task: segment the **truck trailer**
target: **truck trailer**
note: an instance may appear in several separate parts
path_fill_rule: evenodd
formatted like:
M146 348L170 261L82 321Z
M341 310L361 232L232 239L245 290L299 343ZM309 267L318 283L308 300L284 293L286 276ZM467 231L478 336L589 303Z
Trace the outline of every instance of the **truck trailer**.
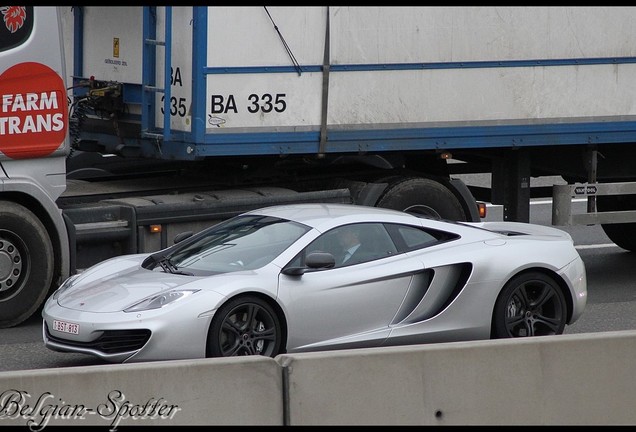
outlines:
M0 327L13 327L35 314L47 296L69 276L97 262L121 254L151 252L171 245L178 233L199 229L255 207L292 202L341 202L398 209L456 221L480 221L478 200L503 205L503 219L528 222L532 177L560 176L565 184L553 185L553 225L600 224L612 241L628 251L636 250L636 167L632 162L636 130L636 64L636 9L628 7L360 7L331 6L291 7L136 6L132 7L0 6L0 95ZM458 173L491 173L492 188L469 187L457 177ZM574 215L571 204L575 196L588 199L587 213Z

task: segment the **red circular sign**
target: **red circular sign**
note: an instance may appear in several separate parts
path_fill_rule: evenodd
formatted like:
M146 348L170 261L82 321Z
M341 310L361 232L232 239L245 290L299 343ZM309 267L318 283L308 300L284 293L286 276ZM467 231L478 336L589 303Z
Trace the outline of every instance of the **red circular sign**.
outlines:
M26 62L12 66L0 75L0 152L9 157L16 159L42 157L50 154L59 148L63 143L67 133L68 115L66 92L62 78L53 70L45 65L33 62Z

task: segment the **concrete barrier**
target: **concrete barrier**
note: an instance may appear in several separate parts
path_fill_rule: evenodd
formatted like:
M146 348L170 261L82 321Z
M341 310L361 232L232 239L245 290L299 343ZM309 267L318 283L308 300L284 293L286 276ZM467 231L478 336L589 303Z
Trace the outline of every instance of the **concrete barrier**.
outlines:
M626 331L541 337L525 339L463 342L384 349L371 349L278 356L286 377L287 400L286 424L293 425L615 425L636 424L636 374L633 369L636 356L636 331Z
M49 425L107 426L112 430L125 425L147 426L154 425L283 425L282 369L274 359L262 357L243 357L196 360L184 360L123 365L108 365L6 372L0 373L0 427L8 425L29 426L31 430L38 431Z
M636 330L503 340L465 342L282 355L274 359L262 357L168 361L125 365L110 365L4 372L0 373L0 426L11 425L28 426L35 432L49 425L86 425L109 426L111 431L122 425L525 425L630 425L636 423L636 376L633 365L636 357Z

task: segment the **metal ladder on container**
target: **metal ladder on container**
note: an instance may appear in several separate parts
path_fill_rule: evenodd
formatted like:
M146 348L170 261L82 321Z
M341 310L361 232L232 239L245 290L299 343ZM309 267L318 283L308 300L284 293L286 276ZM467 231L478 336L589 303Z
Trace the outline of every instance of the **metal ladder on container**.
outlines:
M157 39L157 6L143 6L143 37L142 60L142 103L141 126L141 136L159 141L169 141L171 137L170 120L170 103L171 95L170 91L171 71L172 22L172 6L163 7L165 12L164 35L164 41ZM162 87L158 86L156 81L157 63L157 49L160 45L164 47L164 82ZM163 132L157 130L155 119L156 107L156 93L164 93L163 108Z

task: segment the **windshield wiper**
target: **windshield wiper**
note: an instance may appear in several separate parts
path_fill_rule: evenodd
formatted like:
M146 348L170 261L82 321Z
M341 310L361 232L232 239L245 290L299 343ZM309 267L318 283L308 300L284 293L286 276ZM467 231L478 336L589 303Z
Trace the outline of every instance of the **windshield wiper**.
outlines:
M158 264L161 266L164 271L168 273L184 275L193 276L193 273L183 271L178 269L178 267L174 265L171 261L169 257L164 257L159 260L158 259Z
M164 255L165 254L161 251L149 255L143 262L142 265L143 268L152 269L158 264L160 265L164 272L168 273L192 276L195 274L177 269L179 268L173 264L168 256Z

